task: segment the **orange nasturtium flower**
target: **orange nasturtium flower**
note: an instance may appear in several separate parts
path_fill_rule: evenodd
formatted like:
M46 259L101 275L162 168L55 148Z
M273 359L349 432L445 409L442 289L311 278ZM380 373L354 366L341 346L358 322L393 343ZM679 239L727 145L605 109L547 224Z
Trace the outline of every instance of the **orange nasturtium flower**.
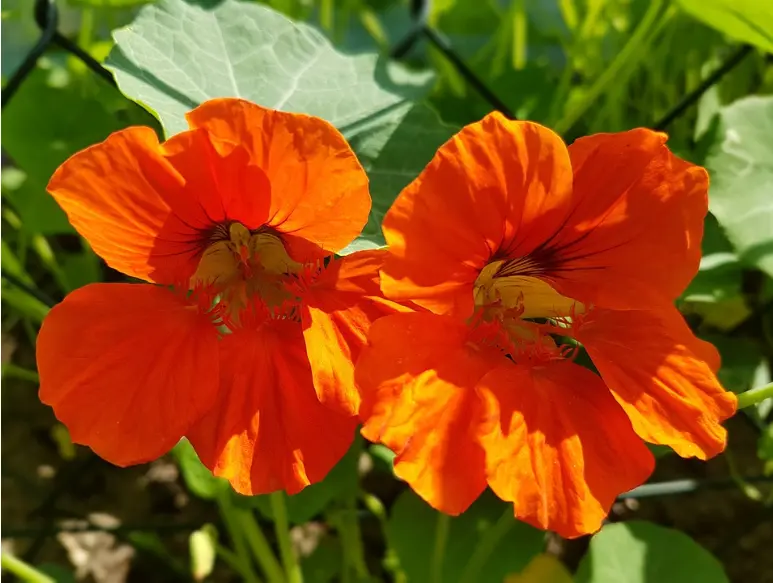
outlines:
M643 129L581 138L567 148L556 134L534 123L509 121L495 113L465 128L443 146L419 177L401 193L382 223L390 250L381 272L381 289L390 299L414 301L430 312L389 315L374 323L355 371L362 393L363 434L394 449L396 473L435 508L453 515L462 512L488 485L501 499L513 502L516 517L569 538L597 530L617 495L646 481L655 463L643 441L671 446L679 455L707 458L723 450L727 434L719 423L734 413L737 399L717 382L718 354L712 346L694 337L673 304L698 269L708 182L705 170L677 158L665 147L666 135ZM600 374L572 362L581 342Z
M390 306L380 295L378 274L383 252L360 252L335 260L330 256L353 240L366 222L371 205L366 174L343 137L330 124L318 118L269 110L240 99L220 99L206 102L188 115L189 129L160 144L152 128L130 127L71 157L54 174L48 188L79 233L112 268L152 284L92 284L71 293L44 320L37 344L41 400L51 406L76 443L87 445L106 460L122 466L154 460L187 435L205 465L246 495L283 489L291 494L323 478L348 449L354 437L359 397L353 383L354 364L371 320Z

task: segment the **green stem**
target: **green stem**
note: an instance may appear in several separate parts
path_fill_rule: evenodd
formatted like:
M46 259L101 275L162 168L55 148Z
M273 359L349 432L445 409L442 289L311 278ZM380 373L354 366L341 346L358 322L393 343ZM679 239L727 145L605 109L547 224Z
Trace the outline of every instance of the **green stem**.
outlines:
M636 61L646 53L646 40L650 38L649 34L652 27L656 22L663 5L663 0L652 0L642 20L627 43L604 72L591 87L582 100L578 103L561 119L557 122L554 128L557 133L564 134L573 127L579 119L607 88L611 83L622 83L626 75L624 71L632 69Z
M759 403L768 398L773 398L773 383L769 383L769 384L751 389L738 395L737 394L738 404L738 409L746 408Z
M263 571L267 578L269 583L285 583L285 578L281 566L270 546L253 513L246 509L237 509L238 514L237 519L242 532L255 559Z
M238 556L232 551L216 543L215 548L216 555L221 559L246 580L248 580L250 576L249 572L244 571L244 567ZM258 579L256 578L257 583L263 583Z
M55 580L44 573L36 569L13 555L3 552L0 558L0 566L5 570L13 574L26 583L55 583Z
M487 532L479 542L469 559L465 567L459 580L459 583L477 583L479 580L479 574L491 555L494 551L501 540L515 523L512 507L507 507L493 527Z
M368 493L362 493L361 498L364 505L378 520L382 534L387 546L383 564L386 571L392 575L392 580L396 583L407 583L407 577L400 564L399 557L395 551L391 546L391 538L389 534L389 530L386 510L382 502L376 497Z
M358 580L369 580L369 575L362 540L360 525L357 516L356 497L349 497L346 501L346 506L340 514L338 522L343 548L345 567L347 571L352 568L356 575Z
M16 365L12 363L7 363L2 366L2 376L10 376L22 380L28 381L35 384L39 384L39 376L37 372Z
M217 494L217 501L221 516L231 539L235 550L235 556L240 566L239 571L247 583L258 583L258 578L253 568L243 534L239 527L239 523L237 512L232 503L230 491L225 488L219 488Z
M450 519L449 515L442 513L438 513L438 518L435 533L435 540L432 558L430 577L431 583L443 583L443 568L450 524Z
M270 494L270 499L274 520L276 534L280 550L280 554L286 575L287 583L303 583L303 578L299 563L292 546L289 530L289 524L283 492L280 491Z

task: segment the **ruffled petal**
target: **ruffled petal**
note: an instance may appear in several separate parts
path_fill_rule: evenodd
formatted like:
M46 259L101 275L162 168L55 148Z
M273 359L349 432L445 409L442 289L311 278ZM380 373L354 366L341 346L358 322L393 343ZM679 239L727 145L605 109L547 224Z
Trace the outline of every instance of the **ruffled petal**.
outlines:
M185 180L184 188L164 194L175 210L188 224L201 226L203 230L210 229L215 225L226 224L235 221L252 230L257 229L267 223L271 196L271 187L265 173L252 163L247 149L238 145L221 154L214 145L217 140L202 129L178 133L162 145L163 154Z
M672 307L659 311L617 311L598 309L591 311L576 330L575 336L584 346L608 386L629 417L637 434L646 441L669 446L683 457L693 456L705 459L720 453L726 445L726 430L719 424L735 413L737 404L735 395L723 389L712 370L719 360L709 344L695 338L676 309Z
M394 299L409 299L438 313L469 315L473 308L473 283L482 269L499 252L508 249L527 254L560 227L570 209L572 180L571 165L565 145L555 133L535 123L511 121L494 112L478 123L467 126L441 147L420 176L404 189L384 218L383 231L391 253L382 271L382 288L387 296Z
M574 174L574 207L565 224L544 249L545 260L556 264L549 275L554 286L559 292L584 302L614 309L649 309L672 303L682 292L697 272L700 259L704 219L708 209L708 176L705 169L688 163L674 156L665 145L666 135L641 128L616 134L599 134L577 140L569 148Z
M37 361L41 382L39 399L52 407L57 418L67 427L74 442L88 446L100 456L116 465L125 466L153 460L170 450L186 432L213 404L218 388L217 333L209 318L166 289L143 284L92 284L74 291L50 311L43 323L37 341Z
M491 356L465 347L467 328L448 317L424 313L388 315L371 326L368 346L364 349L356 367L356 379L363 393L361 416L363 423L362 434L369 440L384 443L397 454L394 467L396 475L407 482L427 502L440 511L455 515L464 511L485 489L484 462L483 452L471 430L480 414L473 387L491 366Z
M169 197L182 196L185 180L163 156L156 134L148 127L132 127L112 134L104 141L75 154L60 166L49 181L48 190L66 213L72 225L109 266L130 276L159 283L170 284L186 279L195 271L198 256L201 225L188 223L170 207Z
M480 441L485 451L488 484L501 499L514 502L516 517L539 528L555 531L563 537L571 538L594 532L599 529L613 502L619 494L643 483L654 469L654 459L598 376L586 369L564 360L539 367L520 366L509 363L492 370L477 383L476 389L485 404L485 422L478 427Z
M360 404L360 395L354 380L354 366L362 348L366 344L367 334L372 323L380 317L399 312L410 311L407 307L384 299L379 288L379 270L386 252L381 250L357 252L332 262L314 283L301 293L302 307L301 311L304 337L317 395L321 402L351 415L357 415Z
M307 262L343 248L358 235L366 223L371 204L366 174L343 136L328 122L313 116L275 111L244 100L227 98L208 101L186 115L191 128L204 128L215 138L214 142L222 153L239 144L248 150L254 164L266 174L271 185L271 196L268 224L281 234L290 254L296 261Z
M226 336L220 341L221 379L217 403L206 416L186 434L203 462L215 475L228 479L236 491L245 495L256 495L281 490L294 494L311 484L321 481L346 452L352 443L356 427L356 419L326 408L317 400L299 324L288 320L279 320L266 323L257 330L243 329Z

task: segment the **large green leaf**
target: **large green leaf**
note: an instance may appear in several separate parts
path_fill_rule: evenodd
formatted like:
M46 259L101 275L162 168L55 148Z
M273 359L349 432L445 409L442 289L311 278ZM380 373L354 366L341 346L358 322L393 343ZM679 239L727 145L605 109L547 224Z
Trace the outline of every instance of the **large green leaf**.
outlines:
M350 137L382 118L394 115L393 109L409 99L416 99L424 94L431 79L430 73L413 73L374 54L346 55L337 52L322 34L308 25L295 23L267 7L233 0L188 2L181 0L162 0L157 4L144 7L131 25L114 33L116 45L105 64L114 72L120 88L128 96L156 113L169 135L185 129L184 113L206 100L218 97L241 97L271 108L311 114L328 120Z
M122 92L156 113L168 135L186 129L184 114L201 102L214 97L239 96L268 107L320 116L337 126L350 141L371 178L371 192L375 201L372 215L364 234L347 251L384 244L380 230L381 217L398 193L424 167L439 146L453 133L429 108L412 103L426 92L432 76L409 71L374 54L346 55L336 51L320 33L306 24L298 24L265 7L228 0L218 3L187 3L182 0L165 0L144 8L132 26L115 32L116 46L106 64L113 70Z
M434 552L436 525L441 516L411 491L407 489L392 507L387 534L390 546L398 555L401 567L410 582L430 582L430 558ZM503 513L512 513L512 507L500 501L487 490L467 511L458 517L451 518L444 556L443 569L439 580L448 583L457 582L482 539L493 529ZM509 574L520 572L543 548L544 533L512 518L506 531L491 550L475 580L483 582L501 582Z
M110 133L124 126L114 113L102 106L101 93L115 91L101 81L76 77L64 68L45 61L40 68L35 69L3 112L2 137L3 148L8 152L14 164L24 172L23 179L12 188L5 184L3 190L21 217L25 230L46 234L73 233L64 213L45 189L50 176L63 161L77 151L105 139Z
M739 41L755 45L769 52L773 52L773 5L767 0L677 0L678 4L693 17L729 36Z
M577 583L684 583L688 582L713 583L729 583L720 562L706 550L684 533L643 521L632 521L607 525L591 539L589 551L581 562L575 577Z
M212 500L216 498L219 489L227 487L225 480L215 477L201 462L196 452L193 447L187 439L182 439L175 447L172 451L178 462L184 480L189 490L195 495L201 498Z
M370 178L370 189L373 200L371 215L360 239L354 245L366 240L378 244L384 244L380 226L384 215L399 192L413 180L430 160L438 148L454 134L455 128L442 124L434 111L422 104L404 104L365 131L351 137L351 142Z
M721 109L719 131L705 163L711 174L710 207L743 262L756 266L773 276L773 139L773 97L748 97Z

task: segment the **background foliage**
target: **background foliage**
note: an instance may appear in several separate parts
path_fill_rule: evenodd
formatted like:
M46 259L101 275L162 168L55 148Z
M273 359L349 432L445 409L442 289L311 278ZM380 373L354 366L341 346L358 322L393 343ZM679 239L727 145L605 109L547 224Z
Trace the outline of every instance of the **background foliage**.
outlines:
M551 126L569 141L582 135L658 124L678 113L668 125L669 145L681 156L708 167L712 179L701 270L679 303L696 331L716 344L723 355L722 382L737 393L770 382L773 337L773 6L754 0L436 0L419 12L439 40L423 35L407 50L403 40L416 30L416 13L407 2L388 0L268 0L264 2L159 0L60 0L59 31L112 71L119 91L65 51L49 50L2 113L3 548L40 567L38 580L155 581L248 579L238 548L255 540L241 540L235 523L259 530L277 519L267 498L238 498L202 467L185 441L170 456L147 467L118 471L68 441L67 432L36 399L35 333L51 302L87 282L117 279L74 232L44 189L51 172L69 155L128 125L145 124L168 136L184 128L183 113L207 98L238 95L268 106L318 115L337 125L353 145L370 176L374 208L369 226L349 250L382 244L378 223L393 199L456 128L486 115L493 106L442 49L446 44L514 115ZM286 500L306 582L350 581L560 583L773 581L773 492L773 405L769 399L731 419L729 451L707 465L681 460L661 449L653 482L616 504L609 524L590 540L564 541L514 521L503 503L486 493L465 515L445 521L391 476L391 451L359 441L324 482ZM9 79L39 35L30 0L9 0L2 5L2 76ZM734 58L737 65L681 113L673 109L718 68Z

